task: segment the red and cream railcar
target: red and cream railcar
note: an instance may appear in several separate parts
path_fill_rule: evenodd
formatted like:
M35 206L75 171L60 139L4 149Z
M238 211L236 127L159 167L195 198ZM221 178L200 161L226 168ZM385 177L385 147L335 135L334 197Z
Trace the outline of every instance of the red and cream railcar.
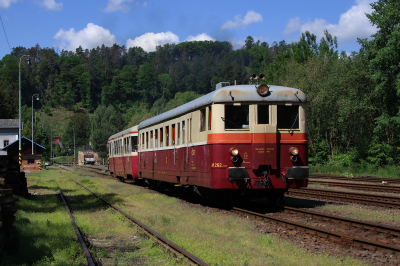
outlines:
M115 177L119 177L123 179L134 178L138 178L138 165L137 161L138 155L138 149L137 145L138 141L138 126L135 126L118 133L111 136L108 140L109 165L110 173L114 175Z
M307 153L308 145L306 118L306 95L299 89L278 86L250 85L229 86L229 83L218 83L216 90L193 101L142 122L138 125L139 137L138 176L151 182L168 183L193 189L196 193L206 196L219 194L234 196L246 195L253 196L264 196L274 199L283 195L288 189L307 186L309 173Z

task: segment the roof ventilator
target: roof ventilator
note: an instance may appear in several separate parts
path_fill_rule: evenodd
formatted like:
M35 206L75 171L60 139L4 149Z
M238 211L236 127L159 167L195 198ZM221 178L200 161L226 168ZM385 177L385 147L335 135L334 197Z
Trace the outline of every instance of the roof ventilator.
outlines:
M224 87L229 86L230 86L230 83L228 82L221 82L216 85L216 89L214 90L218 90Z

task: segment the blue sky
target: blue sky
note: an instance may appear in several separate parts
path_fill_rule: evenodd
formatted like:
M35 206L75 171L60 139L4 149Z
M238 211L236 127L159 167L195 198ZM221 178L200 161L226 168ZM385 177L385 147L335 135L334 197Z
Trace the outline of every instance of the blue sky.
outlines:
M221 1L186 1L176 0L164 1L142 0L35 0L0 0L0 14L10 47L22 46L29 48L38 44L42 47L53 47L59 51L63 49L74 51L79 46L90 49L104 44L110 47L114 42L127 47L140 46L147 51L154 51L156 45L195 40L207 40L230 41L236 49L243 46L245 37L249 36L271 44L275 41L287 40L287 42L298 41L301 33L307 30L321 37L325 28L338 37L339 49L349 53L358 50L357 38L367 38L376 31L364 14L371 13L370 0L319 0L243 1L239 0ZM10 51L3 29L0 27L0 59Z

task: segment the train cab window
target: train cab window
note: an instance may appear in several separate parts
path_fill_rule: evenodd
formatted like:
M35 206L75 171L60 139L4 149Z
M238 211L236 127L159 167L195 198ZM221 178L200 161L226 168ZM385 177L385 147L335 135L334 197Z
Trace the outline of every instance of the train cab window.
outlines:
M185 144L185 132L186 134L185 129L185 121L182 121L182 144Z
M155 148L158 148L158 131L156 128L154 132L155 136Z
M211 130L211 119L212 115L211 106L209 106L208 109L209 113L208 114L208 130Z
M265 105L259 104L257 108L257 124L269 124L269 105Z
M150 131L150 148L153 148L153 131Z
M205 109L201 109L200 112L200 132L205 131L206 127L206 109L204 108Z
M245 105L241 104L243 105L225 105L225 115L226 116L221 119L225 122L225 129L249 129L249 105Z
M178 132L177 137L177 145L181 144L180 143L180 138L181 134L180 129L180 123L177 123L177 134Z
M138 140L138 137L136 136L131 136L131 142L130 140L131 144L131 151L133 152L137 152L138 144L137 146L138 142L137 144Z
M160 147L163 147L163 128L160 128Z
M166 139L166 146L169 146L169 126L167 126L165 127Z
M277 123L278 129L299 129L299 106L297 105L290 106L282 105L278 105L277 108Z
M176 133L175 128L176 130L175 125L176 124L172 124L171 131L171 141L172 145L175 145L175 138L176 140L175 135L175 131Z

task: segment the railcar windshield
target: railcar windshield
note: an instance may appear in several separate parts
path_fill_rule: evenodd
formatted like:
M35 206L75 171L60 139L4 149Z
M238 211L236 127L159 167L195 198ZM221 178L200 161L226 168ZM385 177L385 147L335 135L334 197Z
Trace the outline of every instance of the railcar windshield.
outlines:
M277 108L277 123L278 129L299 129L299 107L298 105L288 106L282 105L278 105Z
M225 129L248 129L249 127L249 105L242 105L238 106L234 105L225 105L225 117L222 118L225 123Z

